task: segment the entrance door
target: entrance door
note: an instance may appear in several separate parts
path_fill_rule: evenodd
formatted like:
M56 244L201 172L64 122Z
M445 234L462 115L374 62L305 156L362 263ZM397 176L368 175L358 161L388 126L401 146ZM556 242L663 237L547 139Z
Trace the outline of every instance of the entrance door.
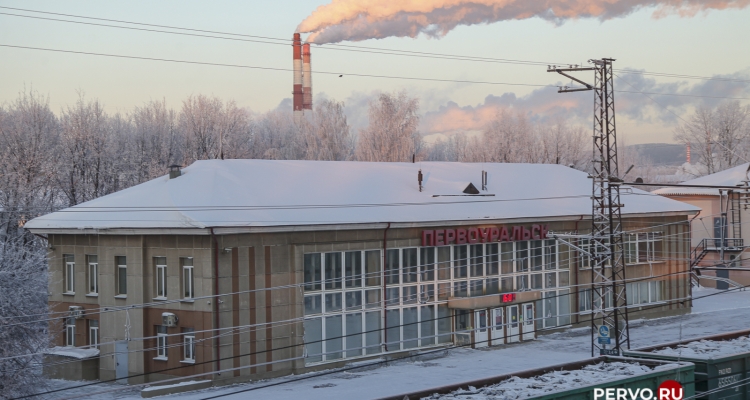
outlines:
M512 343L521 341L519 335L520 331L519 322L519 310L518 305L514 305L506 307L507 323L507 343Z
M491 341L493 346L496 345L504 344L505 340L504 323L504 308L496 308L492 310L491 321Z
M117 383L127 384L128 368L128 341L117 341L115 344L115 367L116 379L118 379Z
M488 346L488 314L487 310L476 310L475 313L474 347L477 348L484 347Z
M523 340L531 340L535 339L535 326L534 307L534 303L527 303L522 305L523 309Z

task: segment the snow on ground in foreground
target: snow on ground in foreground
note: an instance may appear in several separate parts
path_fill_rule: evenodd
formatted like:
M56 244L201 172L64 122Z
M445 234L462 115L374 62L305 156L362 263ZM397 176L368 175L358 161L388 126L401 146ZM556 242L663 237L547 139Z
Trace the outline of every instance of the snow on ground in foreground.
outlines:
M523 399L598 384L609 381L627 378L652 372L657 370L677 367L679 364L668 364L660 365L654 368L636 363L615 362L609 363L601 363L588 365L579 370L567 371L554 371L541 375L529 378L514 377L499 383L480 388L470 387L466 390L460 389L445 395L434 394L423 399L439 399L443 400L458 399L486 400L491 399Z
M541 336L535 341L474 350L463 348L449 350L432 359L393 361L383 367L317 376L313 373L195 391L159 398L173 400L197 400L216 395L229 395L221 399L234 400L253 398L288 400L372 399L436 387L589 358L591 349L589 329L579 328L559 333ZM713 289L694 290L695 301L692 313L684 316L655 319L639 319L637 308L631 311L631 348L635 348L694 338L748 328L750 317L750 291L738 291L724 292ZM140 389L112 384L99 384L95 386L63 391L46 397L44 399L77 398L90 393L117 388L121 390L85 399L140 399ZM80 386L81 382L56 381L49 381L52 388ZM253 390L233 395L230 394L240 390ZM272 387L260 388L269 384L279 384Z
M729 355L746 352L750 352L750 336L744 336L735 339L724 341L717 341L703 340L692 342L685 344L653 351L653 353L686 357L702 357L716 358Z

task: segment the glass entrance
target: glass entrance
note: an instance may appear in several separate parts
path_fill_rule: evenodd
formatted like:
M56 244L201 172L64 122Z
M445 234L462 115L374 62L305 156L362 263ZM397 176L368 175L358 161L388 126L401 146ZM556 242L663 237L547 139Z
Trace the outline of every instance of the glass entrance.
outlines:
M507 343L512 343L520 341L520 335L519 310L518 305L514 305L506 307L507 323Z
M531 340L535 339L535 327L534 304L532 303L527 303L522 305L523 309L523 340Z
M475 321L474 338L474 348L487 347L488 345L488 314L487 310L477 310L474 314Z
M504 314L504 308L496 308L492 310L491 322L491 343L493 346L503 344L505 343L505 337Z

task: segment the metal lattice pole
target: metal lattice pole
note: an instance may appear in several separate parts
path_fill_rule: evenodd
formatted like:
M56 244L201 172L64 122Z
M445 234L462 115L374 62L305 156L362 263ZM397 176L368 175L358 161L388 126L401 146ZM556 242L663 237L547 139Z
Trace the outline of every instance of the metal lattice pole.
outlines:
M592 182L592 230L590 235L592 312L591 327L591 355L619 355L622 347L630 348L625 277L624 241L623 243L620 192L620 186L623 181L619 176L617 152L612 59L605 58L600 60L589 60L595 65L591 67L549 68L548 72L556 72L586 86L583 88L560 87L559 93L590 90L594 91L593 157L591 178ZM571 71L595 71L595 85L590 85L565 73ZM607 326L614 344L598 343L598 325Z

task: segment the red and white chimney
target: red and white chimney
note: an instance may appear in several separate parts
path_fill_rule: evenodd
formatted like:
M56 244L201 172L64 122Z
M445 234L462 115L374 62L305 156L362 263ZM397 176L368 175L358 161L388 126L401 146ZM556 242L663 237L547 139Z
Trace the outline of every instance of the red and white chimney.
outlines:
M311 62L310 43L304 43L302 52L303 60L303 110L312 110L312 87Z
M687 143L686 154L686 160L689 165L691 162L691 148L690 143Z
M298 124L301 122L303 114L303 72L302 49L301 39L299 33L295 33L293 37L293 75L294 73L293 82L293 110L295 123Z

